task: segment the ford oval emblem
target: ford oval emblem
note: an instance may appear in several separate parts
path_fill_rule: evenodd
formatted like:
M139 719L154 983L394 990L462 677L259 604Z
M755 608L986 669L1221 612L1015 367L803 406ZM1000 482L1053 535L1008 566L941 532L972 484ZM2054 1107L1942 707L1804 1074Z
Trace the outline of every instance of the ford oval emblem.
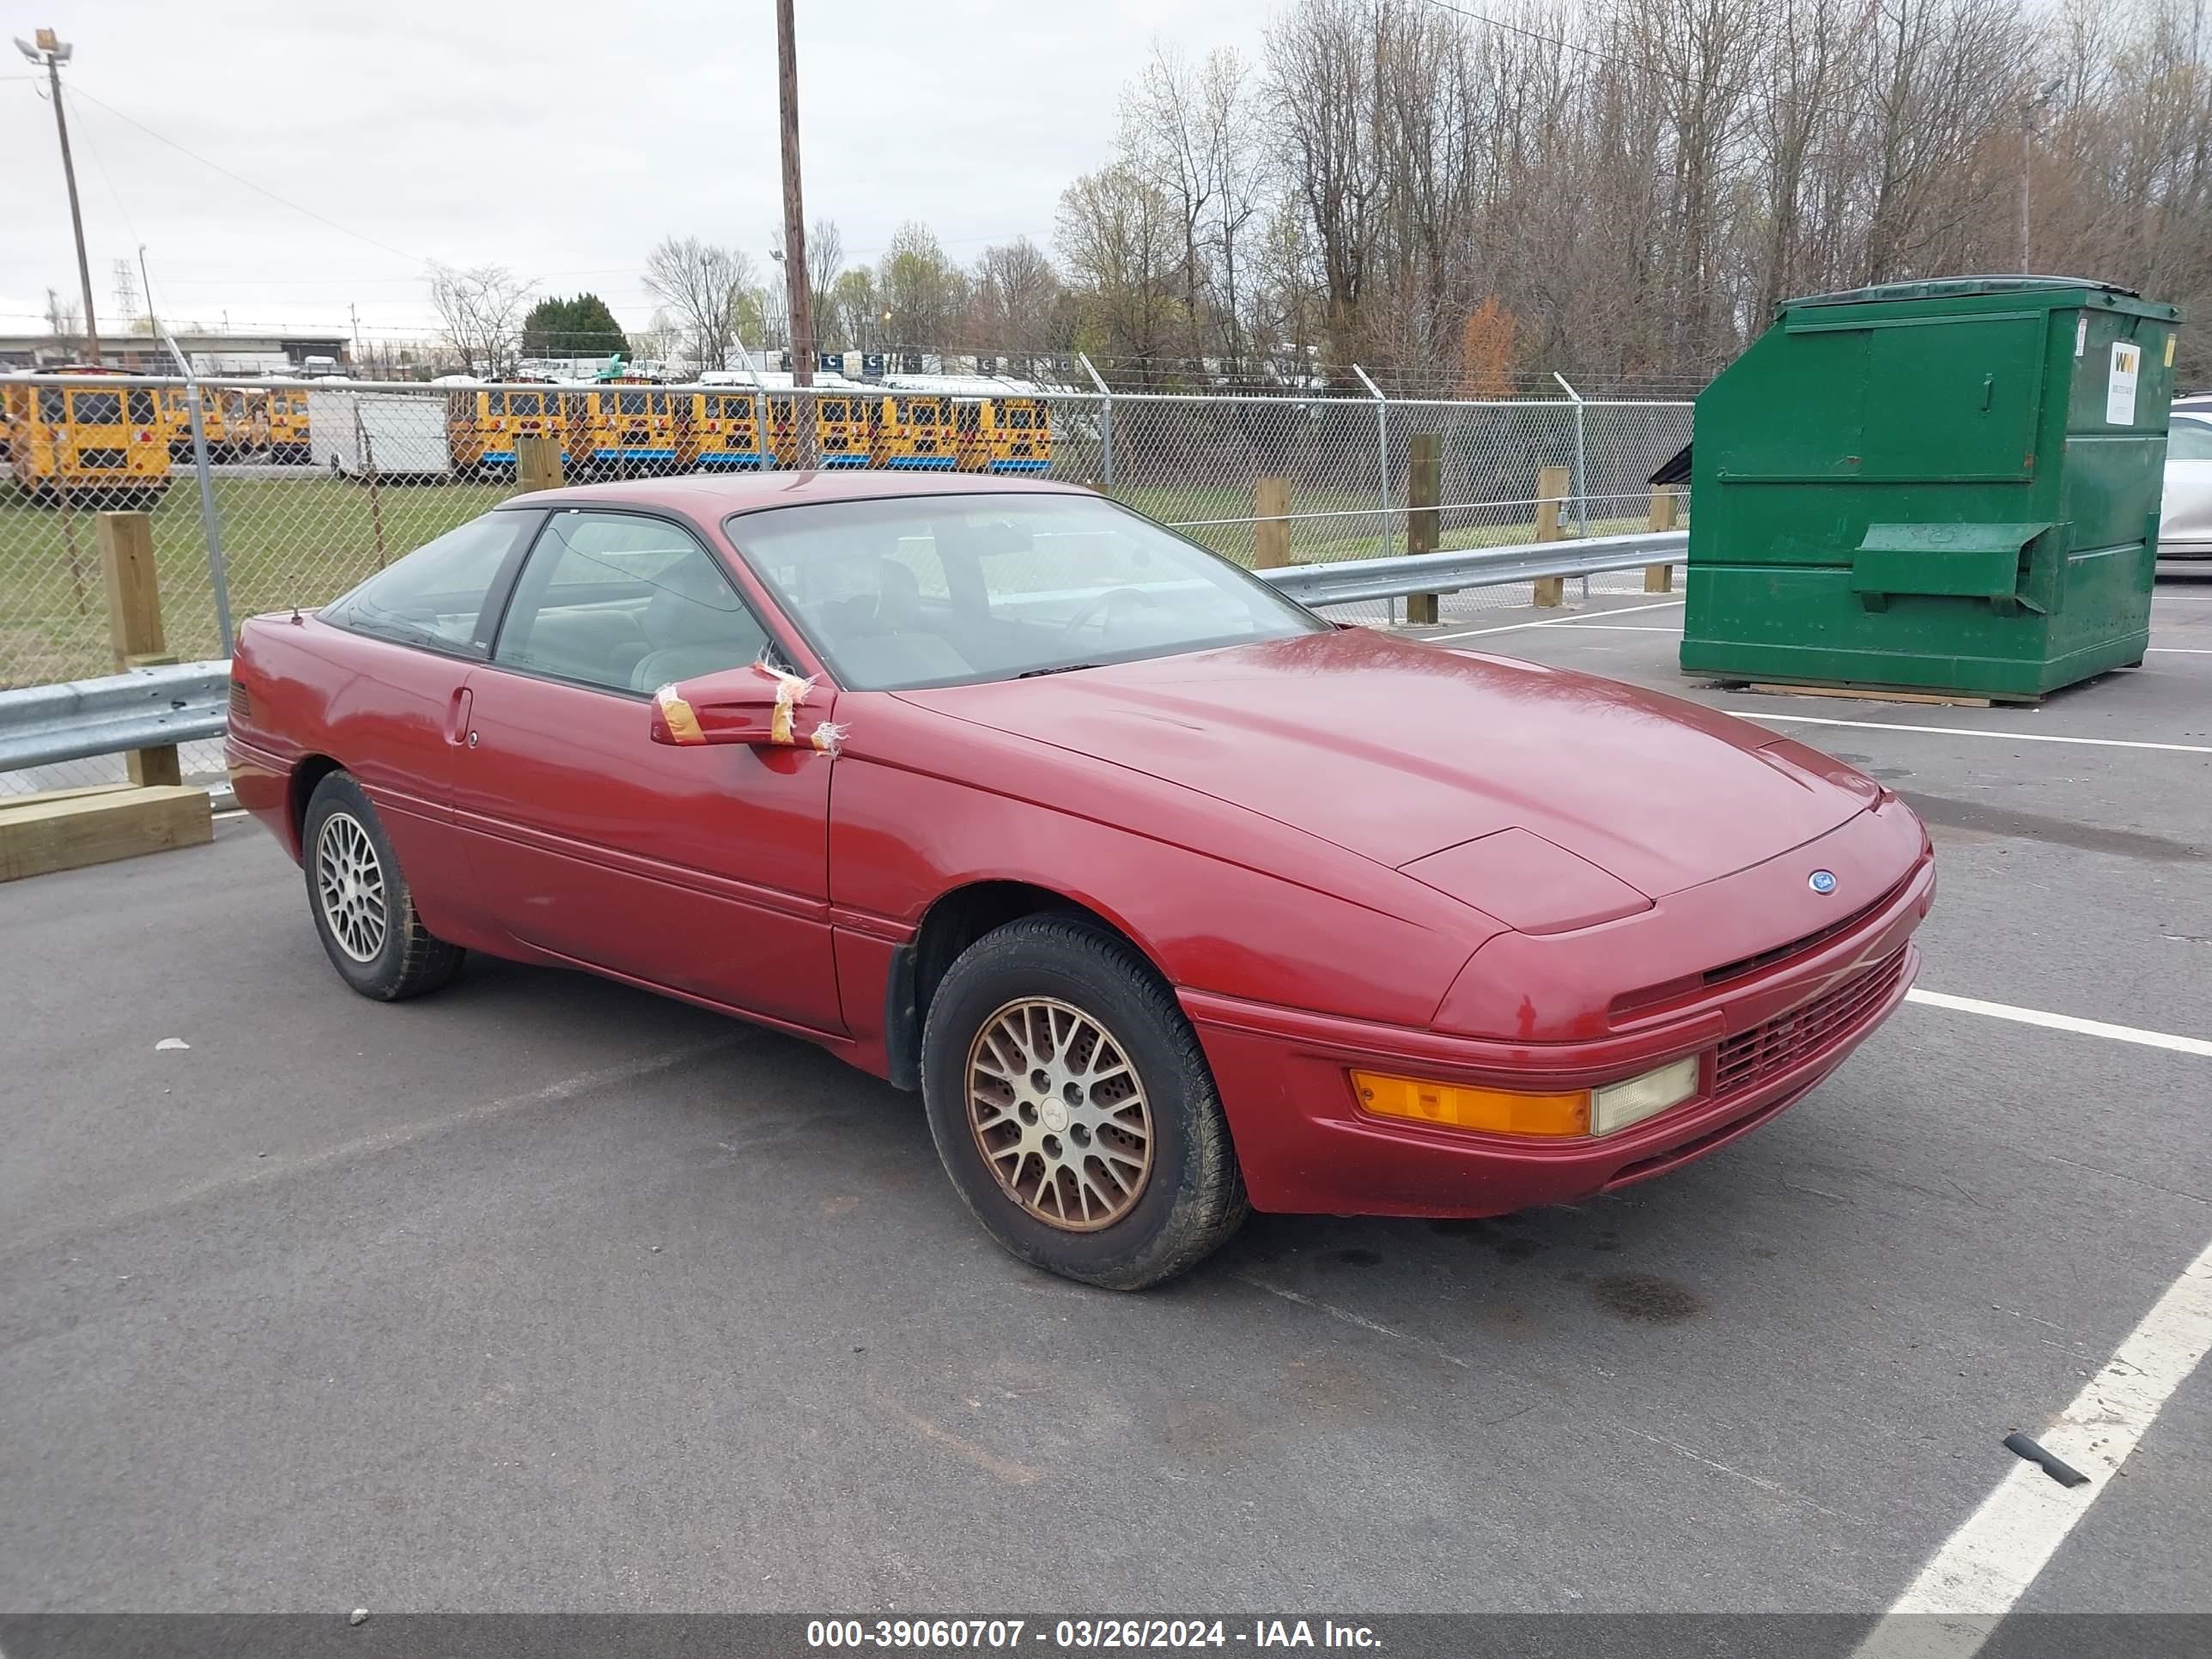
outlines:
M1814 893L1824 896L1833 894L1838 882L1833 872L1825 869L1813 871L1808 878L1808 885Z

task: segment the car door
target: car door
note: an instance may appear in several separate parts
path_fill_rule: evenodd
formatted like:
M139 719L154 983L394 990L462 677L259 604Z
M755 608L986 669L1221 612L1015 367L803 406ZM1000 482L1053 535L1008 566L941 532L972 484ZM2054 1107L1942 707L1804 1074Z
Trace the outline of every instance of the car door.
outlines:
M2212 550L2212 419L2175 413L2170 423L2165 471L2160 540L2162 550L2199 556Z
M480 911L464 848L453 824L451 798L457 761L464 750L467 678L489 656L501 606L544 514L527 508L501 508L459 526L380 571L316 614L316 623L337 631L317 647L313 674L321 679L321 726L307 738L313 746L338 757L373 800L427 920L458 935L497 926Z
M827 811L830 757L811 750L657 745L649 739L649 694L659 685L756 660L770 641L760 622L694 533L674 520L633 511L574 508L553 512L523 563L488 665L470 673L467 732L456 771L454 814L479 889L518 941L559 957L818 1030L842 1032L827 915Z

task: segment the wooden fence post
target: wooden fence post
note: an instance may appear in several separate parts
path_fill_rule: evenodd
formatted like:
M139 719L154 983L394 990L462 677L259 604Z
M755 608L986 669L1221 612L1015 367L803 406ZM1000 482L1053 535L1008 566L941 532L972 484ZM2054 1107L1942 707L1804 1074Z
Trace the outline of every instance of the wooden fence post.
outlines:
M526 492L561 488L565 483L561 459L560 442L557 435L544 434L519 434L516 438L517 477L520 491Z
M1679 497L1677 492L1667 486L1654 486L1650 497L1648 526L1653 532L1668 531L1676 527ZM1672 563L1668 562L1646 566L1644 573L1644 591L1648 593L1665 593L1672 591Z
M1441 437L1436 433L1411 434L1407 441L1407 554L1434 553L1440 545L1440 515L1437 510L1441 500ZM1421 592L1407 596L1406 621L1409 623L1433 623L1437 621L1438 594Z
M167 651L149 515L142 512L101 512L98 517L96 534L104 581L112 652L117 670L172 664L177 659ZM181 781L178 748L168 744L130 752L127 757L129 778L134 785L179 785Z
M1537 474L1534 538L1539 543L1562 540L1562 506L1571 488L1571 470L1565 466L1541 466ZM1564 577L1538 578L1534 584L1533 604L1544 607L1556 607L1564 604Z
M1255 491L1255 550L1253 568L1258 569L1285 568L1291 564L1289 522L1291 482L1287 477L1271 476L1257 478Z

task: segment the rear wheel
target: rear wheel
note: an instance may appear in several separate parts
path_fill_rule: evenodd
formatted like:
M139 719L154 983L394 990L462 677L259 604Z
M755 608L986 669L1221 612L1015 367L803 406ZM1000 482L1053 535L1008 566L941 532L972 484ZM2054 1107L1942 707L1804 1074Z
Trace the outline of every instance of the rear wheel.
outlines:
M1064 1276L1112 1289L1137 1290L1183 1273L1231 1237L1249 1210L1225 1119L1198 1039L1159 975L1124 940L1082 917L1048 915L1018 919L975 943L950 968L930 1004L922 1049L923 1090L933 1139L955 1188L992 1237L1020 1259Z
M463 961L462 949L435 938L422 924L412 895L372 803L349 774L335 771L319 781L309 801L302 831L303 862L311 912L326 953L340 976L355 990L375 1000L397 1000L437 988L450 981Z

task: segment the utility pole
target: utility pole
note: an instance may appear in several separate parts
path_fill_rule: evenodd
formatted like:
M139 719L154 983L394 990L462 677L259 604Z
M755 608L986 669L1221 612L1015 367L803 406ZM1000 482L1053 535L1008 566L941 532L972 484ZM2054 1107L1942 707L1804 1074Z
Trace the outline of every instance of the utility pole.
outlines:
M349 309L352 333L353 359L357 364L362 357L358 320L357 304L349 301Z
M56 118L79 269L86 343L90 362L97 365L101 360L88 258L58 70L61 64L69 60L74 47L58 40L52 28L39 28L35 33L33 45L17 37L14 42L27 59L46 69Z
M793 0L776 0L781 138L785 226L783 263L788 302L793 383L795 389L813 386L814 340L805 244L800 161ZM793 415L800 466L811 466L815 458L815 422L813 400L794 398Z

